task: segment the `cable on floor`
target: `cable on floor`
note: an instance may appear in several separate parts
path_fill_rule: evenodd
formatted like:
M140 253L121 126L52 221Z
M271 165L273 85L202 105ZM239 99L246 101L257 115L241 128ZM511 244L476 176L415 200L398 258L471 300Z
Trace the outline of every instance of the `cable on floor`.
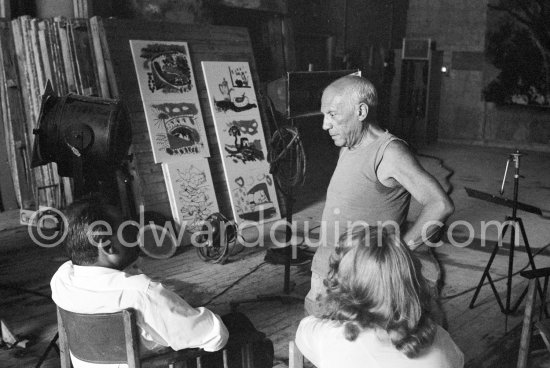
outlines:
M219 293L210 298L208 301L203 304L203 306L206 306L216 299L224 294L239 283L242 280L255 272L267 263L268 262L262 262L251 270L237 279L237 280L228 286L223 290Z

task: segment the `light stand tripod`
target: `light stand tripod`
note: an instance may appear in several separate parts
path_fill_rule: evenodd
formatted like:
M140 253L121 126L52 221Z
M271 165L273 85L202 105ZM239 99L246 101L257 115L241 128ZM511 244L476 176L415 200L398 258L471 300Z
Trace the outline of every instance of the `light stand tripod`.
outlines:
M540 213L540 209L531 206L518 203L520 158L523 155L517 150L508 157L502 184L500 191L501 196L504 192L504 185L510 161L512 160L515 168L514 177L514 181L513 200L511 204L512 210L512 216L507 216L505 224L499 236L498 241L495 245L469 306L470 308L474 308L474 304L486 278L489 283L502 312L507 315L514 313L521 303L526 294L526 290L521 294L512 307L511 304L512 283L513 271L513 263L516 244L516 228L518 225L524 242L526 251L531 269L535 270L536 268L531 250L523 222L521 218L517 216L518 207L527 211L531 207L531 212L536 212ZM508 229L510 229L510 245L508 261L508 269L505 306L503 303L497 291L489 271L504 237ZM496 203L503 204L498 198L493 197L489 199L483 194L473 192L467 188L468 194L472 196L491 201ZM510 206L510 201L501 199L508 206ZM539 292L542 296L542 291L538 284Z
M283 293L267 294L261 294L252 299L248 299L230 302L231 311L235 311L240 304L267 301L278 301L284 304L288 304L294 302L303 302L303 296L295 295L292 292L293 287L290 280L290 270L293 253L292 235L293 207L294 201L293 188L295 184L287 185L285 192L283 190L285 201L286 213L285 246L284 278ZM298 131L294 127L293 119L291 121L291 126L286 128L278 128L274 136L279 135L281 140L285 140L281 137L288 133L295 134L286 146L280 158L284 158L286 162L289 162L291 167L290 171L299 170L291 165L295 160L296 153L294 148L301 145ZM275 175L283 175L279 172L276 172Z

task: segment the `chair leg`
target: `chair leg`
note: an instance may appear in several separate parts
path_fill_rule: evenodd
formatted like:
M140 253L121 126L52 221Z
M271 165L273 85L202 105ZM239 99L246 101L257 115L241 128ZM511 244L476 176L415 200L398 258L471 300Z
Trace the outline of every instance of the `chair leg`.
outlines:
M223 358L223 368L229 368L228 361L228 357L226 348L225 350L224 348L222 352Z
M253 361L253 350L251 344L246 344L241 347L242 368L254 368Z
M57 335L59 339L60 360L61 368L71 368L71 363L70 354L67 336L64 324L60 314L59 308L57 308L58 331Z
M304 358L302 354L296 345L294 341L290 341L289 344L289 368L303 368Z
M67 366L67 362L63 363L64 362L64 358L65 357L61 356L60 350L57 345L57 341L59 337L59 334L56 334L52 339L47 347L41 356L35 367L36 368L40 368L47 357L49 353L52 349L56 350L57 353L60 354L60 359L62 367L66 367L64 366L70 367L70 359L68 364Z

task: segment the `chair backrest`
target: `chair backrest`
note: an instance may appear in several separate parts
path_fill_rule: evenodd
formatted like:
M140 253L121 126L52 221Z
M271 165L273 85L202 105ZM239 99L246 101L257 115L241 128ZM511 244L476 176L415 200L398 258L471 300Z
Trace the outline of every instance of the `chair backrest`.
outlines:
M289 344L289 368L303 368L304 364L304 358L302 354L296 345L294 341L290 341Z
M139 353L139 343L133 310L129 309L114 313L90 314L73 313L58 307L58 326L60 342L60 350L62 355L62 368L65 362L70 361L69 352L77 359L91 363L102 364L127 364L129 368L140 368Z
M140 361L139 342L133 309L127 309L116 313L100 314L85 314L69 312L58 307L57 312L61 368L71 368L70 353L80 360L92 363L105 364L127 364L128 368L155 367L172 367L176 365L186 367L189 360L196 360L196 367L201 367L203 358L213 354L199 349L188 349L166 352L146 357ZM266 335L260 332L249 333L244 336L231 339L221 353L222 360L221 365L225 368L230 368L228 351L240 352L241 361L239 365L244 368L254 368L254 353L253 344L262 342Z

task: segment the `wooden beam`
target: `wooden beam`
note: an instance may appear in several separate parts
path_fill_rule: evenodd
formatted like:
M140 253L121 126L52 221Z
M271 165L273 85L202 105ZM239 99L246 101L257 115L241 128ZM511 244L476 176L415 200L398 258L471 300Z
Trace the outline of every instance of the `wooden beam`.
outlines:
M242 8L263 11L273 12L281 14L287 14L287 0L219 0L219 4L230 7L238 8Z
M283 17L282 22L283 42L285 62L286 71L296 71L296 57L294 35L294 27L292 21L289 17Z
M269 41L269 45L271 56L272 69L274 74L271 79L275 79L284 76L286 71L285 54L283 32L282 23L280 17L270 17L267 22L268 37Z
M15 159L10 162L8 151L9 143L13 144L13 136L9 137L9 130L3 124L10 124L2 119L0 121L0 143L1 141L0 150L0 196L1 200L0 205L0 211L3 211L18 208L18 203L13 181L11 168L10 167L10 163L15 163ZM2 97L6 98L4 97L4 93L2 93ZM7 130L8 134L5 134ZM4 145L5 143L5 147L1 147Z
M93 4L93 0L73 0L74 12L74 17L77 18L89 18L93 16L94 14Z
M11 19L11 1L9 0L0 0L0 18L9 19L7 20Z

